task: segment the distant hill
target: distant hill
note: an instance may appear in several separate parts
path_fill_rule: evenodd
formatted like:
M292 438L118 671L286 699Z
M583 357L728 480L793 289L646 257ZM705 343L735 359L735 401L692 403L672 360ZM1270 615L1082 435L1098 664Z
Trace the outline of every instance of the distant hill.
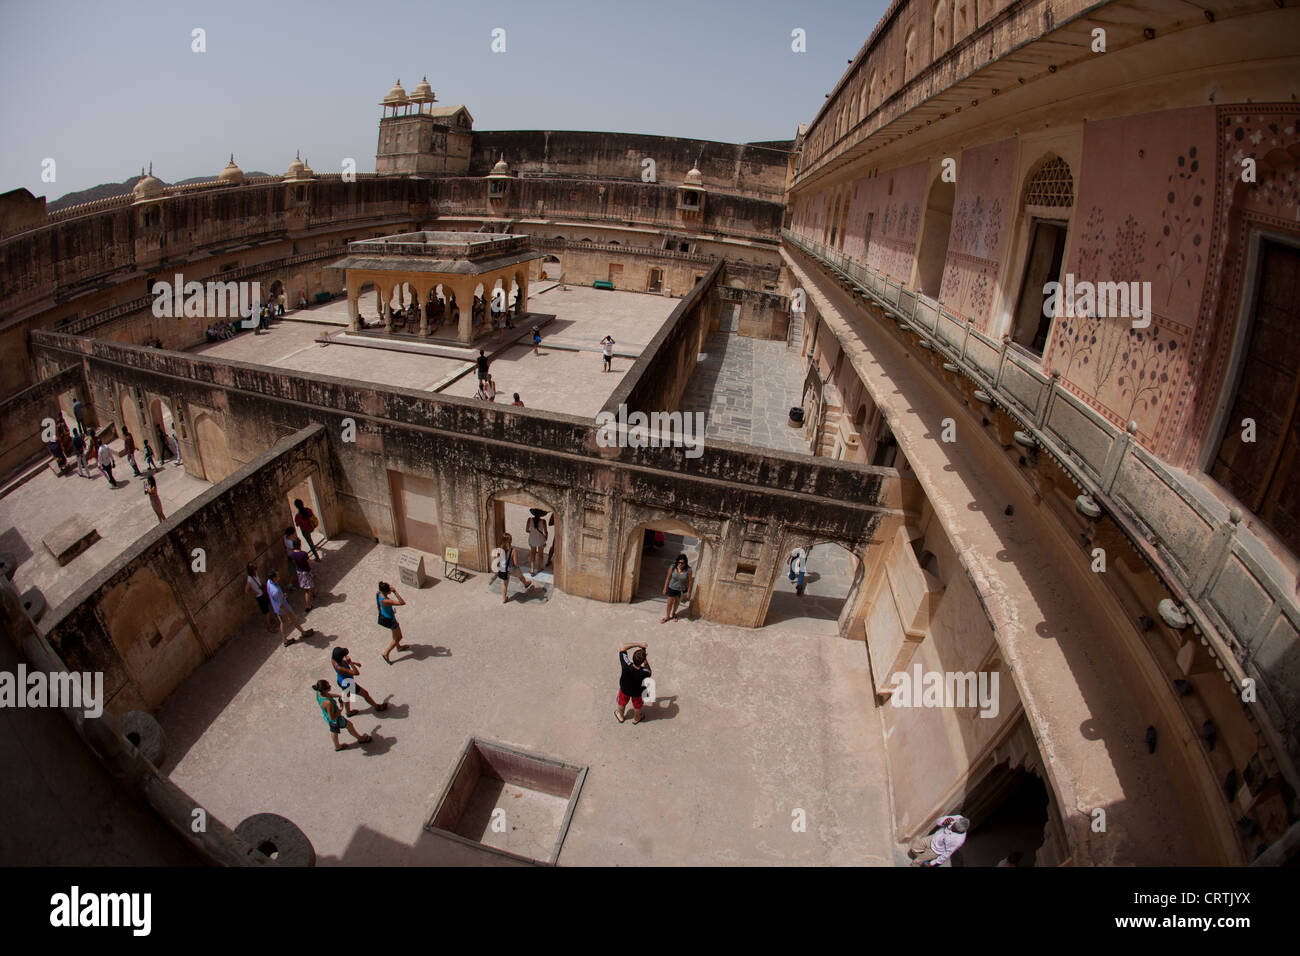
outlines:
M141 177L137 175L129 178L120 183L105 183L86 189L67 193L56 200L47 203L46 212L54 212L72 206L107 198L129 194ZM160 180L164 186L189 184L214 180L216 176L200 176L183 180L173 184ZM259 171L245 171L245 178L251 178L270 175Z

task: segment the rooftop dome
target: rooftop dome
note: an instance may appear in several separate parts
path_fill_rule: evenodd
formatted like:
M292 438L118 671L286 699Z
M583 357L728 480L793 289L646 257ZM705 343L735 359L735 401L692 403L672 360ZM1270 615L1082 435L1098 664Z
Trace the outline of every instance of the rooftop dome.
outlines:
M307 168L300 158L300 155L296 154L294 162L293 160L283 178L285 181L300 180L304 180L310 178Z
M411 102L418 103L431 102L436 102L436 97L432 89L425 76L415 88L409 98Z
M410 101L403 87L400 85L400 77L394 87L390 90L381 103L384 106L399 106L408 104Z
M241 169L234 162L232 152L228 165L219 174L218 181L225 183L240 184L244 183L244 175Z
M310 166L308 161L304 161L304 170L305 178L309 179L314 178L314 172Z
M507 177L512 175L503 155L494 166L490 174L491 177Z
M686 174L683 185L703 188L702 175L698 168L694 167Z
M163 197L163 183L152 175L152 164L150 164L148 173L142 168L141 177L132 190L136 202L142 202Z

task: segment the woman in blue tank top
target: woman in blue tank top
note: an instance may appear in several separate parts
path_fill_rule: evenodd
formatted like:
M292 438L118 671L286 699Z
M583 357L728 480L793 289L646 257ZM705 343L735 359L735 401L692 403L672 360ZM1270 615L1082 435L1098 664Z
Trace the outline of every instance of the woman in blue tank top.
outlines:
M396 619L394 607L402 606L406 603L397 591L391 584L381 581L378 586L376 597L378 612L378 624L392 632L392 641L382 655L387 664L392 664L389 654L394 650L402 650L406 648L402 643L402 631Z

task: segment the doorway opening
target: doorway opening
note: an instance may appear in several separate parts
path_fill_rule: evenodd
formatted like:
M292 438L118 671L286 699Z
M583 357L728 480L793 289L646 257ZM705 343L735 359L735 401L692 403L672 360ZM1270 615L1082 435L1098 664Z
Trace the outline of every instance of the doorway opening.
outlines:
M1031 224L1028 253L1016 313L1013 340L1035 354L1041 355L1047 342L1052 316L1045 306L1049 296L1046 284L1060 281L1067 233L1068 222L1033 218Z
M685 553L692 576L690 590L682 595L678 617L695 618L696 596L700 593L701 579L707 557L707 547L692 527L679 520L665 519L640 524L630 533L626 543L625 561L628 575L623 591L624 600L662 616L668 599L664 592L669 573L679 555Z
M561 524L555 509L549 502L522 488L508 491L496 492L489 496L487 505L488 531L487 552L502 546L503 534L510 533L512 545L517 551L520 567L540 584L555 587L557 571L562 561ZM533 545L539 545L540 554L533 555Z
M804 570L804 590L802 595L795 593L798 579L790 580L790 553L783 555L763 626L781 623L796 624L802 630L830 636L841 633L841 621L860 571L861 562L849 549L838 543L824 542L807 548Z

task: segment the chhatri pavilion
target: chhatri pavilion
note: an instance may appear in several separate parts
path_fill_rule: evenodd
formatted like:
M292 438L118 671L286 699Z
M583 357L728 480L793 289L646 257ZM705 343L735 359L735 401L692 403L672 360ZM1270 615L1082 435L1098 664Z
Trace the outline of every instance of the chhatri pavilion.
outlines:
M498 284L502 290L497 302L520 315L527 312L529 263L544 254L532 250L529 236L488 233L423 231L349 242L347 256L329 266L344 271L350 326L357 331L364 329L358 303L364 287L374 286L378 311L387 333L399 331L426 337L453 331L455 340L467 344L491 330L486 322L477 322L472 309L477 295L482 294L481 318L485 317Z

